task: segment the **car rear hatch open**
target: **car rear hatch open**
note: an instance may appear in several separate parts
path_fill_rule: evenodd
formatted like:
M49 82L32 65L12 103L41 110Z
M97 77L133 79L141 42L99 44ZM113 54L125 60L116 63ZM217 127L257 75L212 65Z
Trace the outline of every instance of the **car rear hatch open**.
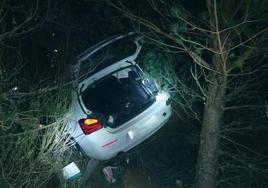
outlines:
M93 75L99 71L109 66L122 60L132 62L135 60L141 49L141 42L142 40L140 36L132 32L125 35L120 35L112 37L101 42L91 47L84 52L78 56L78 61L77 68L75 74L79 81L79 83Z
M90 109L96 117L97 116L107 126L111 128L116 128L137 115L143 111L147 108L153 103L155 99L153 94L149 92L143 84L139 75L139 69L134 65L119 69L119 70L107 76L93 84L88 87L82 92L81 96L83 103L87 109Z

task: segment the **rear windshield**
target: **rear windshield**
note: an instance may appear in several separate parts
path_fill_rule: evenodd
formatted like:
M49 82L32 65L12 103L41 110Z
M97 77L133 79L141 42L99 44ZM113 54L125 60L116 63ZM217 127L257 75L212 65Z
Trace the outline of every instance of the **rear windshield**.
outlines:
M114 73L105 78L93 85L87 88L82 94L82 100L86 107L105 121L106 125L113 128L117 127L138 114L152 104L154 98L142 84L141 75L138 69L134 66L130 66Z
M80 70L79 73L79 77L82 78L90 73L95 72L118 61L119 61L134 54L137 48L134 42L134 38L130 36L118 40L102 48L93 54L87 59L86 60L81 62Z

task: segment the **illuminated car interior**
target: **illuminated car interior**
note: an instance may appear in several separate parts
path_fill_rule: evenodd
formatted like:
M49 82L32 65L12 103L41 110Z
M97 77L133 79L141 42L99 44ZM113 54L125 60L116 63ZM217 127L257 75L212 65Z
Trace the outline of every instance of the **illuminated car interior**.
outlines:
M134 66L130 66L105 77L89 86L82 94L82 100L86 107L99 117L100 119L104 119L106 125L112 128L116 128L128 120L132 118L150 106L154 102L154 97L142 83L142 79L139 75L139 70Z

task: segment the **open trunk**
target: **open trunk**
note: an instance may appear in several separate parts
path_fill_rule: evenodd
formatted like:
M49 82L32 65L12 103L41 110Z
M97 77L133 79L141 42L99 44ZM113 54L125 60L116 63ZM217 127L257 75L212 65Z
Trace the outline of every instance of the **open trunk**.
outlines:
M129 67L119 70L103 78L95 83L91 84L82 94L82 100L87 109L93 112L94 115L101 120L105 122L106 126L108 126L112 128L116 128L143 111L151 105L155 99L152 93L142 82L141 74L140 74L138 69L134 66L129 66Z

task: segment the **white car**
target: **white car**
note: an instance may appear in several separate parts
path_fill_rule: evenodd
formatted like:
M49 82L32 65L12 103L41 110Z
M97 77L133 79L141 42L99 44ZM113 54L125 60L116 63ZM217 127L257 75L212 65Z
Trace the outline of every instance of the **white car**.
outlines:
M91 158L99 160L106 160L115 156L121 152L125 152L136 146L156 132L167 122L171 115L170 94L164 91L160 91L155 82L148 77L135 62L142 46L142 37L134 33L130 33L125 35L116 36L101 42L88 49L78 57L78 62L75 69L76 85L71 108L71 117L67 124L68 132L75 141L82 153Z

